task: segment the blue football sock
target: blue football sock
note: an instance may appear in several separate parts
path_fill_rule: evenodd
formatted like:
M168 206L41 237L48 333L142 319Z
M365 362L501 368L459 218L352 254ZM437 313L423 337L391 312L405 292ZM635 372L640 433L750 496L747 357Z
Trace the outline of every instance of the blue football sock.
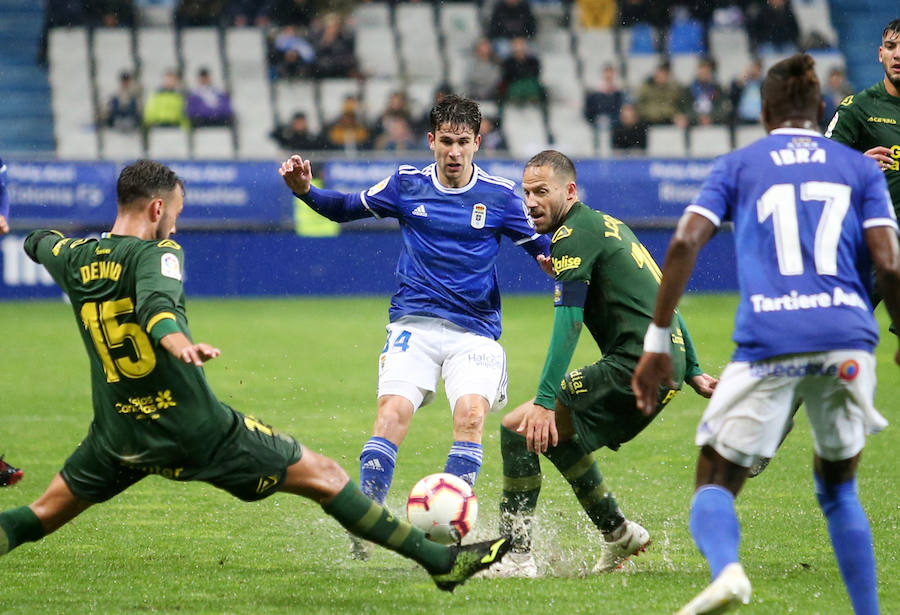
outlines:
M365 443L360 456L360 489L365 495L382 505L392 482L398 449L396 445L384 438L373 436Z
M829 533L839 567L856 615L878 614L879 608L876 581L876 570L873 543L869 522L857 496L857 487L855 478L843 483L833 484L826 483L818 474L814 473L817 499L826 518Z
M694 494L690 514L690 530L696 544L707 560L711 571L711 578L715 579L728 564L738 562L738 548L740 540L740 529L734 506L734 495L722 486L710 484L700 487Z
M482 464L483 456L483 449L480 443L461 441L455 441L450 449L444 471L448 473L456 475L466 481L469 485L474 486L476 480Z

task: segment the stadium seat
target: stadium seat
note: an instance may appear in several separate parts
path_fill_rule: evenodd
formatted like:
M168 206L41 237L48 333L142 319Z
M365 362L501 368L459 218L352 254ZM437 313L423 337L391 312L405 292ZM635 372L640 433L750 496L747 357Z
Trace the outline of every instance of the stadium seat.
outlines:
M814 33L821 35L831 45L837 44L837 35L832 23L828 0L791 0L791 6L800 30L801 38L806 37Z
M237 91L242 80L255 77L267 79L268 70L264 34L262 28L250 27L237 27L225 29L225 55L228 65L229 79L231 83L233 93Z
M399 76L399 63L394 34L389 27L372 26L364 29L357 29L356 33L355 54L361 72L368 77L376 77L393 78Z
M544 85L552 103L557 103L580 110L584 101L584 89L578 76L576 61L570 51L545 52L540 55L541 67L541 81Z
M94 126L96 115L93 91L88 70L89 63L87 32L82 28L56 28L50 31L48 42L48 59L49 65L48 78L51 88L51 107L53 114L53 128L58 156L67 159L89 159L97 156L98 146Z
M101 149L103 158L107 160L114 160L121 161L138 159L143 156L143 146L141 134L137 131L127 132L123 132L112 130L103 130L100 134Z
M833 69L838 68L845 70L845 59L842 53L838 51L812 51L808 52L815 62L815 71L820 82L823 86L827 83L828 75Z
M600 82L603 66L612 63L621 74L620 59L616 50L615 35L613 29L591 29L579 31L576 42L576 56L580 60L582 69L582 82L588 88L593 87Z
M673 125L653 125L648 128L647 137L647 153L649 157L668 158L681 158L685 157L687 153L686 144L686 132L683 128Z
M315 84L314 80L297 80L295 81L279 81L275 83L275 107L279 122L288 123L296 112L302 112L306 114L310 132L317 133L323 129L318 106L316 105ZM337 111L339 114L343 98L337 105Z
M407 83L406 91L412 114L414 118L422 117L430 110L434 103L434 92L440 84L434 75L429 79L418 79Z
M93 33L92 48L92 54L95 70L95 81L98 104L104 105L109 98L119 88L119 76L121 72L127 71L136 77L136 66L133 50L132 30L125 28L96 28Z
M337 119L340 115L342 111L344 101L347 96L352 96L359 97L359 83L354 79L333 78L319 80L319 88L320 110L323 123L327 125Z
M701 54L705 53L704 32L703 26L699 21L692 19L674 20L669 29L667 45L669 55L690 53L695 54Z
M482 27L475 3L469 2L453 2L438 4L440 29L445 43L445 53L449 56L462 52L471 52L475 43L483 34Z
M260 131L242 131L238 133L238 142L237 157L246 160L271 160L281 157L282 153L275 141L269 138L268 134Z
M743 125L735 127L735 133L734 137L735 145L735 149L744 147L767 135L766 130L759 124L754 125Z
M690 129L689 136L689 140L688 155L693 158L713 158L731 151L731 133L729 127L722 125L712 125L708 126L697 126Z
M612 126L608 123L599 123L595 129L597 146L596 148L597 156L601 158L609 158L613 156L612 141Z
M385 28L390 27L390 9L388 4L383 2L368 2L366 3L356 3L353 9L353 19L356 25L357 32L373 27L380 28Z
M563 152L572 157L589 157L595 155L594 139L595 135L594 131L582 115L580 109L574 109L559 105L551 105L549 112L549 119L550 131L553 137L553 148Z
M175 35L173 28L138 28L137 33L136 44L144 101L157 89L166 70L175 69L179 67L176 51Z
M514 157L526 159L547 148L549 143L549 138L547 134L541 109L536 106L527 105L523 106L507 104L503 107L502 128L510 152Z
M202 127L194 130L192 134L193 157L197 159L230 159L234 157L234 137L231 127Z
M438 47L438 38L435 23L434 11L430 3L409 4L403 3L396 6L395 13L396 30L398 35L400 58L407 78L413 79L430 77L436 73L443 73L443 58Z
M638 24L629 28L624 28L622 34L627 42L627 46L623 49L627 49L629 54L653 54L657 53L656 39L657 35L655 29L646 24Z
M572 36L568 28L560 26L554 26L542 29L537 34L536 41L538 49L542 53L564 53L571 54L572 50Z
M696 75L697 70L701 57L699 54L685 53L681 53L670 57L671 68L673 77L683 84L690 84ZM722 87L727 90L727 83Z
M98 149L97 136L93 126L88 125L77 127L70 127L62 131L55 131L57 145L56 154L58 158L69 160L95 160L98 156Z
M660 56L656 54L628 55L625 64L625 83L632 91L636 91L648 78L652 76L660 61Z
M711 27L709 31L710 55L715 60L717 67L717 76L719 83L726 87L735 79L739 77L750 63L751 59L749 40L746 30L742 28L726 27Z
M373 123L381 116L385 109L391 94L396 91L403 91L403 85L400 80L388 79L367 79L363 85L363 91L362 98L366 122Z
M188 133L180 128L166 127L152 127L148 134L148 144L147 153L150 158L159 159L185 159L189 157L189 152Z
M211 27L193 27L181 29L181 48L186 86L188 90L196 85L197 72L202 66L209 70L213 85L223 89L227 89L227 84L223 67L221 48L218 29Z

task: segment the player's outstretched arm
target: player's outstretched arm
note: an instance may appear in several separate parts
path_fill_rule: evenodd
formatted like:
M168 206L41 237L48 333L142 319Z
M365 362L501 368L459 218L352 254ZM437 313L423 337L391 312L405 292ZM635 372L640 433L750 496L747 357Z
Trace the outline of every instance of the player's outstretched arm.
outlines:
M893 323L900 323L900 245L895 228L888 226L878 226L865 229L865 238L870 251L875 269L875 278L878 291L881 295ZM900 365L900 349L895 355L895 362Z
M672 370L668 333L678 301L683 293L692 271L698 253L715 231L715 226L710 220L696 213L687 212L681 218L668 248L653 318L645 343L645 350L632 377L632 387L637 400L637 408L642 412L649 415L655 410L659 388L664 384L671 386ZM648 345L649 337L659 338L658 343Z
M309 192L313 178L312 175L311 164L309 160L304 160L301 156L294 154L287 160L282 163L279 172L287 186L297 195L303 195Z
M192 364L198 366L202 366L204 362L220 355L221 351L217 348L204 343L193 343L182 333L179 332L166 334L160 340L161 345L171 354L176 358L188 364Z

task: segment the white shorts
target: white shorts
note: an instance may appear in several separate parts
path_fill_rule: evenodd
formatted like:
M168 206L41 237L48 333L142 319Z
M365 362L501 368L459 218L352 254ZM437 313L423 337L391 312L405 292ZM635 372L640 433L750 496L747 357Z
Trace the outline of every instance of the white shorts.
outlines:
M828 461L838 461L851 458L862 450L866 436L887 427L887 422L873 407L876 378L874 355L865 351L843 350L789 355L758 362L731 362L725 369L697 429L696 442L698 446L710 445L723 457L741 466L749 467L757 457L773 457L796 399L802 399L811 425L817 455Z
M379 359L378 396L399 395L409 400L416 409L433 401L439 380L443 378L451 413L460 397L475 393L485 398L493 411L502 409L506 404L507 373L505 352L500 344L493 339L470 332L444 319L420 316L405 316L387 325L388 338Z

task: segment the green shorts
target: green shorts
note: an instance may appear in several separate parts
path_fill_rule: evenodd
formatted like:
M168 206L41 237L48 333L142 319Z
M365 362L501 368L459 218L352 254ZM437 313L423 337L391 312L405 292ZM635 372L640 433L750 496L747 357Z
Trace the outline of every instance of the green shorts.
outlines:
M623 365L614 360L605 359L568 373L561 384L561 389L557 397L558 402L570 410L575 431L584 448L591 452L604 446L617 451L621 444L630 440L643 430L673 397L676 389L660 388L659 402L653 414L649 416L643 414L636 408L636 399L631 388L633 367Z
M178 481L203 481L220 488L245 501L253 501L265 498L277 491L285 479L288 467L300 460L302 453L301 445L292 437L278 432L257 420L225 406L232 416L232 421L225 434L211 441L208 448L202 451L192 451L190 455L172 454L151 464L128 461L104 447L92 424L89 434L65 462L61 475L73 493L78 497L93 503L105 502L146 476L154 474Z

